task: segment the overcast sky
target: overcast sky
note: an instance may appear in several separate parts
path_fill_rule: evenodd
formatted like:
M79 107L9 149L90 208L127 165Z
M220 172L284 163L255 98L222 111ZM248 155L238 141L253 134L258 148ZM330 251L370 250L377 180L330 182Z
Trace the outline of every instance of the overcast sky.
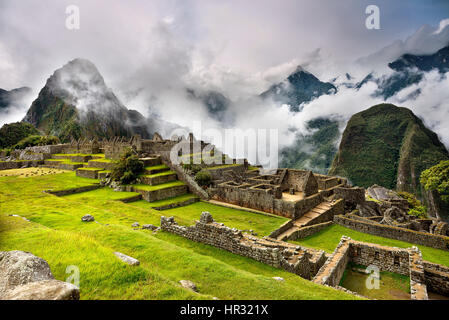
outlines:
M214 77L218 74L223 77L232 73L248 76L294 61L303 63L315 55L317 49L321 49L321 55L337 60L352 60L372 53L396 40L405 38L425 24L435 26L449 14L449 1L426 0L383 1L347 0L340 1L306 0L159 0L143 1L105 0L87 1L44 0L40 1L24 0L1 0L0 5L0 88L10 89L21 86L40 87L54 70L73 58L80 57L89 59L94 62L110 84L119 83L119 78L130 76L141 68L157 70L156 64L164 64L178 75L194 72L207 80L207 71ZM380 7L381 30L368 30L365 26L365 9L370 3ZM70 3L80 7L80 30L68 30L65 26L66 15L65 10Z
M449 43L449 1L443 0L280 0L126 0L70 0L0 0L0 88L11 89L23 86L30 86L34 91L29 100L17 113L0 120L0 124L21 120L47 79L55 70L74 58L87 58L96 65L106 82L128 108L137 109L148 117L153 111L170 121L189 127L193 120L201 120L211 126L221 126L208 117L203 105L186 100L185 88L218 90L235 102L231 107L236 116L235 127L276 128L284 131L289 127L304 128L304 123L314 117L334 115L341 120L346 120L353 114L382 101L371 96L376 88L368 86L357 92L342 88L336 96L324 96L307 106L302 113L291 115L287 109L248 99L283 79L300 64L325 82L347 72L360 78L373 70L384 72L387 64L405 53L432 53ZM394 98L390 101L413 109L449 146L449 113L448 82L429 75L421 85L424 93L418 100L407 102ZM380 10L380 30L368 30L364 24L368 16L365 12L368 5L377 5ZM77 5L80 11L80 30L66 29L67 5ZM286 132L281 138L285 146L293 141L295 135ZM439 112L428 113L430 107Z

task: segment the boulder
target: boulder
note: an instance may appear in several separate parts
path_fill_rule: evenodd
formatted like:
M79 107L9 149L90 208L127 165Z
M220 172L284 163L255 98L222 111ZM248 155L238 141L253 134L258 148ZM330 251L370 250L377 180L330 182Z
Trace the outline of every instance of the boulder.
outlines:
M0 252L0 300L79 300L80 296L78 288L71 284L54 279L49 266L46 261L28 252L18 251L10 251L6 252Z
M114 252L114 256L115 255L121 260L129 265L136 266L140 265L140 261L136 259L119 252Z
M49 266L46 261L28 252L18 251L10 251L6 252L0 252L0 297L4 295L7 291L19 286L32 282L54 279Z
M89 214L88 214L84 216L80 219L84 222L93 222L95 220L93 216Z
M137 222L136 222L132 224L133 229L134 228L137 228L141 225Z
M75 285L65 282L57 280L45 280L41 281L33 282L18 286L13 289L6 292L7 293L0 298L6 300L79 300L80 296L79 289Z
M142 229L152 230L153 231L159 228L151 224L144 224L146 225L142 225Z
M201 216L200 217L200 222L205 223L205 224L214 222L212 215L208 212L202 212Z
M190 290L194 292L198 292L198 290L196 286L192 281L186 280L180 280L179 282L183 288L189 289Z
M362 203L357 205L357 210L359 211L359 215L362 217L369 217L380 216L382 215L379 209L379 204L373 201L366 201Z
M373 186L367 189L367 192L370 197L376 200L381 201L402 200L403 200L397 193L384 187L382 187L377 185L373 185Z

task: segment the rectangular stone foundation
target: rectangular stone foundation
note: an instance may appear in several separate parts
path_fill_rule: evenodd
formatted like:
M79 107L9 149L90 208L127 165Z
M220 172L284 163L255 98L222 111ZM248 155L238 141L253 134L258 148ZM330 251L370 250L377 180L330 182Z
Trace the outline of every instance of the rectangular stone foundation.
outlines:
M409 276L411 288L411 300L428 300L426 281L421 253L418 248L414 247L407 249L403 249L392 247L387 247L374 244L355 241L347 237L343 236L339 244L332 255L321 268L318 272L313 281L319 284L332 286L333 287L338 287L344 272L349 261L369 267L375 266L381 271L387 271Z

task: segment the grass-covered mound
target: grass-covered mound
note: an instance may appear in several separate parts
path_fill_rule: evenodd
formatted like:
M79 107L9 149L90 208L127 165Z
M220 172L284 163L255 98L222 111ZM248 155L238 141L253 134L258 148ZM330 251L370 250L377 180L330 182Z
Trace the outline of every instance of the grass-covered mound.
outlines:
M0 177L0 250L21 250L28 251L47 260L56 278L65 281L67 265L76 265L80 270L81 299L210 299L214 297L228 299L355 299L351 295L326 287L317 285L285 271L206 245L194 242L166 232L152 233L146 230L133 230L132 223L160 225L160 214L184 217L186 223L199 218L201 211L210 211L218 222L224 215L228 217L227 225L249 229L264 234L265 225L269 220L276 229L283 223L283 219L200 203L177 209L160 212L147 207L143 208L115 201L106 194L96 197L71 196L59 197L41 192L48 189L58 190L88 185L99 181L77 177L74 172L20 179L13 177ZM115 250L141 260L140 266L134 267L126 265L112 254ZM192 280L199 289L198 295L180 287L178 282L183 279ZM98 223L83 223L80 218L87 214L93 215ZM283 282L274 281L275 275L284 278ZM26 217L30 222L11 215Z

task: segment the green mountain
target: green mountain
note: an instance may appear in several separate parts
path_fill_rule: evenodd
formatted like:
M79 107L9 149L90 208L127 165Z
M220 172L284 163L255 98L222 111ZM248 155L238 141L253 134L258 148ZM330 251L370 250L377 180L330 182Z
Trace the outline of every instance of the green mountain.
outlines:
M137 111L129 110L121 103L112 91L106 85L103 78L93 63L83 59L75 59L54 72L40 92L38 97L32 104L23 121L29 122L45 134L58 136L64 142L73 138L77 139L81 137L90 138L104 138L116 136L122 136L129 137L136 133L145 138L151 137L151 123Z
M347 177L356 185L366 187L376 184L392 189L414 193L421 198L426 198L419 181L421 172L437 164L442 160L449 160L449 154L446 148L439 140L438 136L432 131L425 127L422 121L407 108L402 108L389 104L380 104L352 116L348 123L343 135L338 152L333 162L329 174Z

